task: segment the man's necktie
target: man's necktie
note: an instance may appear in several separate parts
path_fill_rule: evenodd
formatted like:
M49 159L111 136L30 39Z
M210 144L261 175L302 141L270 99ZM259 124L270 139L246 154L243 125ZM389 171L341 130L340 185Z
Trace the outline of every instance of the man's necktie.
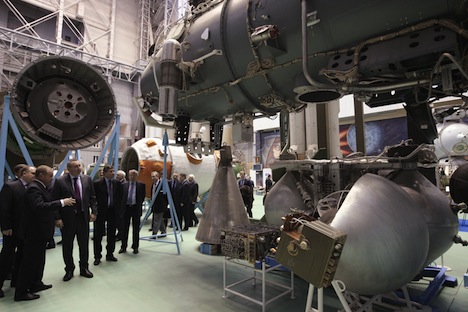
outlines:
M128 197L127 204L132 205L134 205L135 204L133 200L134 198L133 191L134 187L134 183L132 181L129 186Z
M113 207L113 197L112 184L111 180L108 180L107 186L108 196L108 205L109 207Z
M76 176L74 179L73 177L74 183L74 195L76 202L75 206L77 212L81 212L82 211L82 207L81 205L82 201L81 199L81 195L78 183L78 179Z
M159 184L159 179L154 185L153 195L155 193L157 189Z

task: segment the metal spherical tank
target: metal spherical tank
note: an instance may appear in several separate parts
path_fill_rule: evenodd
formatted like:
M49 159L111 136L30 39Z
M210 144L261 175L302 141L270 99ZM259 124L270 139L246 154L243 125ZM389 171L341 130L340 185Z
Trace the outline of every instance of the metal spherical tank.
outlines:
M361 294L371 295L385 293L397 289L411 281L421 270L425 262L429 247L429 233L426 222L422 216L422 208L417 201L398 185L382 177L372 174L365 174L353 186L331 224L334 227L347 234L347 240L334 278L343 281L349 291Z
M310 209L304 204L300 193L296 185L296 180L294 177L292 172L289 171L276 182L267 196L266 196L264 205L265 207L265 217L268 224L279 225L283 224L283 217L291 212L291 208L302 210Z

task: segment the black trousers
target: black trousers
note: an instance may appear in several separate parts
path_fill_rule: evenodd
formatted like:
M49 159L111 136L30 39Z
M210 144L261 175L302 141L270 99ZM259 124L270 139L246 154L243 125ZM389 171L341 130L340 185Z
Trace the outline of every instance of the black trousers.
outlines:
M132 224L132 244L131 248L135 249L139 249L139 244L140 218L140 214L137 209L136 205L127 205L125 210L123 222L124 232L122 238L122 249L126 249L128 245L128 240L130 225L130 221Z
M105 234L107 238L106 252L107 250L107 256L112 255L115 250L116 238L116 223L115 210L110 208L109 209L106 217L103 217L98 214L96 221L94 223L93 241L94 257L96 259L102 259L102 239Z
M25 294L30 289L41 285L43 276L46 258L46 246L48 239L39 237L40 238L32 237L25 240L24 247L24 256L21 263L15 291L15 296L20 296Z
M19 270L23 258L23 254L24 240L14 235L12 236L3 236L3 242L2 249L0 253L0 289L3 285L3 284L10 272L12 273L12 277L11 282L14 285L16 282Z
M79 265L80 269L88 269L89 247L89 223L85 221L84 214L83 212L74 214L71 218L63 219L64 225L62 229L62 252L65 265L65 272L74 272L75 266L73 256L73 248L75 236L77 239L79 250Z

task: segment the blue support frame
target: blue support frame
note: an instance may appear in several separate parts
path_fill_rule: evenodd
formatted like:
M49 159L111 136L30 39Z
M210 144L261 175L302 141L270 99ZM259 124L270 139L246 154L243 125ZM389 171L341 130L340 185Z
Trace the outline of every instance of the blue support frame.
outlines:
M107 164L112 164L114 168L118 168L118 154L120 131L120 115L117 113L115 122L114 127L96 163L96 165L91 172L90 176L93 180L99 169L99 164L101 164L104 159L107 152L109 149L108 160ZM55 178L62 174L67 164L67 162L71 157L73 152L75 152L75 159L80 160L80 150L69 150L64 159L60 165L55 175Z
M117 114L115 123L114 128L110 135L108 140L105 145L102 152L99 157L94 168L93 169L90 175L93 180L99 169L99 165L103 162L105 155L110 146L108 157L108 164L112 164L115 169L119 168L118 167L118 151L120 132L120 116L121 115Z
M201 211L202 215L204 212L203 203L207 200L209 193L209 189L208 191L204 193L202 197L195 205L195 209L199 208L198 209Z
M149 207L145 216L140 224L140 231L146 221L149 217L152 211L152 206L156 198L155 194L158 194L162 186L163 193L167 196L169 203L169 208L171 219L171 224L177 226L173 226L173 233L175 238L175 242L171 241L163 240L157 240L153 238L160 238L161 234L154 235L142 237L139 239L149 241L165 243L176 244L177 248L178 255L180 255L179 240L179 234L182 242L183 240L181 229L175 208L169 185L167 179L167 146L169 145L168 140L167 131L165 131L163 139L164 153L164 162L162 178L162 183L159 184L155 192L153 193L152 198L149 204Z
M11 178L13 179L14 175L9 165L6 160L6 156L7 142L9 126L13 132L27 165L34 166L33 162L27 149L24 142L19 130L11 113L10 102L11 98L10 95L5 95L4 100L2 122L0 133L0 168L1 172L0 177L0 188L3 187L5 175L4 174L6 169Z
M433 279L429 284L425 290L418 294L410 295L410 300L417 303L424 305L429 305L432 300L436 297L444 286L454 287L458 285L458 281L453 277L448 276L445 274L447 269L443 267L439 267L427 266L421 273L421 277L428 277ZM400 289L394 292L399 298L404 298L404 295Z

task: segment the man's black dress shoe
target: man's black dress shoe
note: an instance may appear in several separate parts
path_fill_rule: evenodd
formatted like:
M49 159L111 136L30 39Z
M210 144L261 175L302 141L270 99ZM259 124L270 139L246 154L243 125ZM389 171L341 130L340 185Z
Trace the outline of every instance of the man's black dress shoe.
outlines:
M126 249L125 248L121 248L118 252L119 254L124 253L126 253Z
M111 261L115 262L119 260L112 255L108 255L110 256L106 256L106 261Z
M81 269L80 273L80 277L81 276L88 278L92 278L93 276L93 274L87 269Z
M0 288L0 298L3 298L4 297L4 293Z
M51 243L49 241L46 245L46 249L52 249L56 247L56 246L55 242Z
M26 294L16 296L15 294L14 301L23 301L32 300L40 298L40 296L36 294L30 293L24 293Z
M138 249L134 249L133 253L136 254L140 253L139 252Z
M35 293L41 291L49 289L53 287L52 285L43 284L41 285L32 287L30 290L31 293Z
M101 260L99 259L95 259L93 263L95 265L99 265L101 262Z
M73 273L71 270L70 272L66 272L66 273L63 278L63 282L64 280L65 282L71 280L73 277Z

